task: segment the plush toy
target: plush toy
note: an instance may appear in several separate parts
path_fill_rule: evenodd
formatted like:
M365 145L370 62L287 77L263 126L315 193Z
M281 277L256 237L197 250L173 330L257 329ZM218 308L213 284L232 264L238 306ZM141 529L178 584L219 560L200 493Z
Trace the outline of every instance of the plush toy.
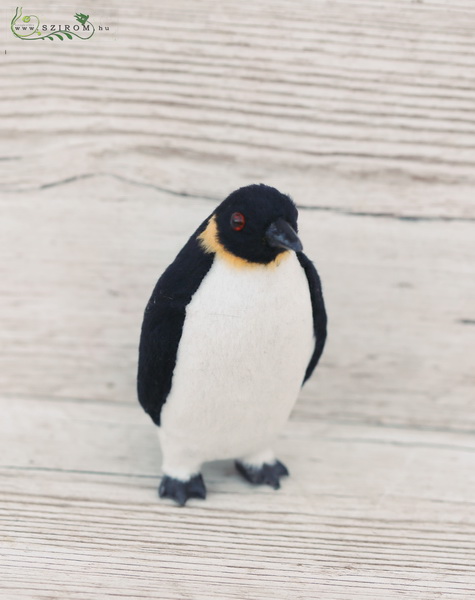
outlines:
M273 455L272 443L287 421L303 383L310 377L322 353L326 336L326 315L319 277L314 266L302 251L302 245L297 235L297 208L290 198L273 188L260 184L240 188L229 195L195 232L160 278L145 309L139 349L138 396L141 404L157 426L163 455L163 476L159 489L159 496L170 498L183 506L189 498L206 498L206 489L200 472L203 462L233 457L238 471L250 482L280 488L280 478L288 474L287 468Z

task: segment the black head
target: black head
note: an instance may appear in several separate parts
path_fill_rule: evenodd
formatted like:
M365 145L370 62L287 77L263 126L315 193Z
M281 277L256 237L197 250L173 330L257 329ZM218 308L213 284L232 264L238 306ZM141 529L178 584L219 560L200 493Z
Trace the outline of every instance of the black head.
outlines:
M256 184L240 188L232 193L219 205L214 214L216 220L218 240L228 252L249 262L266 264L275 260L278 255L287 250L302 251L302 245L297 235L297 226L298 210L291 199L274 188L261 184Z

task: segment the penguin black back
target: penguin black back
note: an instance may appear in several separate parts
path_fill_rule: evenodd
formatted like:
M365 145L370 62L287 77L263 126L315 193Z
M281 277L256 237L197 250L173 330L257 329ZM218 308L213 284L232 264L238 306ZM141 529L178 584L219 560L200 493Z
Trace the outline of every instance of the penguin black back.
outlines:
M173 262L165 271L158 281L144 312L139 348L139 361L137 383L138 398L142 406L156 425L160 425L160 417L161 409L170 391L177 352L183 329L187 306L213 262L213 255L205 252L198 240L199 234L206 228L206 220L190 238Z

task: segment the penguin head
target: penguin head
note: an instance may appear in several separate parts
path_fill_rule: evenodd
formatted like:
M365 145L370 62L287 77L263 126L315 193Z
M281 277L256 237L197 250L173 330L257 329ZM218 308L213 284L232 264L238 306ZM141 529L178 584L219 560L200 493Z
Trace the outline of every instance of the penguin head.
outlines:
M291 199L274 188L261 184L243 187L231 193L217 208L211 217L205 230L200 236L205 249L235 258L250 263L266 265L274 262L280 255L291 250L299 252L303 249L297 234L298 228L297 224L298 210Z

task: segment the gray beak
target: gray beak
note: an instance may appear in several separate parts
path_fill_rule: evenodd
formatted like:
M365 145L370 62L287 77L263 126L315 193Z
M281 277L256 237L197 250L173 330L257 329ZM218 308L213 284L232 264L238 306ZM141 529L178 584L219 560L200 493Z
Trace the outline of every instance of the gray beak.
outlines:
M288 222L281 218L279 218L269 226L265 233L265 237L269 245L273 247L282 248L295 251L296 252L301 252L303 248L302 244L297 234Z

